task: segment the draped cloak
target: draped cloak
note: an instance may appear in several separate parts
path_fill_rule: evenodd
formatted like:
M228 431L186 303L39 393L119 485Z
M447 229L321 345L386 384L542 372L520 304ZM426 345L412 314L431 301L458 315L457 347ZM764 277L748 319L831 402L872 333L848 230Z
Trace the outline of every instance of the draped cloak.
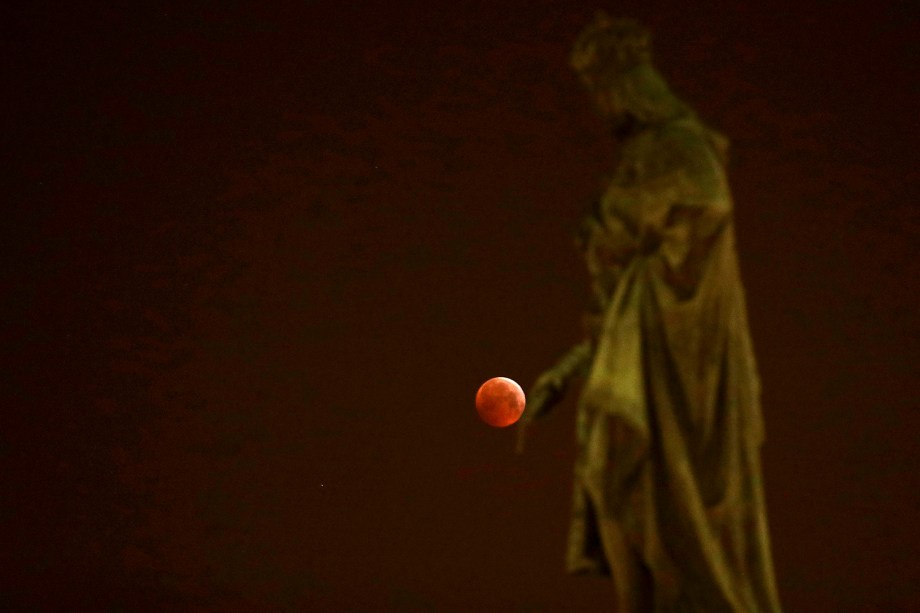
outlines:
M615 521L652 579L654 611L773 612L780 611L772 568L759 458L764 435L756 371L734 241L731 198L726 178L721 140L694 118L685 116L642 131L623 144L619 167L592 220L586 255L590 272L602 304L593 340L593 353L577 408L578 453L567 563L569 572L605 574L626 560L607 559L599 537L599 517Z

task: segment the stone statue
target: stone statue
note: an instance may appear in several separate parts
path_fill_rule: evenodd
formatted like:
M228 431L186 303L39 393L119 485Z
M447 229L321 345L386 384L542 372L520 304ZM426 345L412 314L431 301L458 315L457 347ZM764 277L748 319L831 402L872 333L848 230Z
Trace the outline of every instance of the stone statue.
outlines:
M757 377L735 247L731 198L725 172L727 140L700 122L691 109L674 95L651 63L649 33L632 20L614 20L601 12L577 39L570 61L618 141L620 158L610 185L583 221L578 242L586 260L596 304L586 319L586 338L535 381L521 425L525 426L553 406L575 377L584 379L577 410L578 453L567 564L570 573L612 574L619 612L780 612L771 559L759 455L764 438Z

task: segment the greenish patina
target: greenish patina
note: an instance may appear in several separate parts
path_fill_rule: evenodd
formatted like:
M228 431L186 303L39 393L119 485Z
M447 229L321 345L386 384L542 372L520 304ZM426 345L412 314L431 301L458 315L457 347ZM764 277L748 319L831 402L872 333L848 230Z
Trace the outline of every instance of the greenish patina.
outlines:
M570 60L620 143L620 161L606 191L584 220L579 238L593 285L597 308L587 318L587 338L538 379L529 395L525 424L550 408L575 378L584 378L577 413L578 460L575 470L574 504L567 561L570 572L612 574L620 611L691 612L780 612L772 567L759 455L764 438L757 377L735 247L731 197L725 174L726 140L706 126L672 93L651 62L648 32L630 20L613 20L601 13L577 40Z

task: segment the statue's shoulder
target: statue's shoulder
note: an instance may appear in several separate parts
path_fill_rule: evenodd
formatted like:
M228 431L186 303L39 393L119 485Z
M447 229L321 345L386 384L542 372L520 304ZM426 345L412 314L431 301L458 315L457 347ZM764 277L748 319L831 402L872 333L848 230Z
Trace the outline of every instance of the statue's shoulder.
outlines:
M675 155L689 159L699 163L706 161L722 166L727 162L728 140L721 134L709 128L694 118L685 118L663 124L657 131L657 140L660 148L673 151Z
M697 121L688 119L682 119L668 122L658 127L655 131L655 142L657 147L664 149L671 149L677 152L697 153L709 148L710 144L706 128Z
M720 143L721 137L694 119L673 121L658 126L654 132L654 138L647 147L645 152L646 166L657 169L658 173L681 170L691 177L712 177L723 174L727 158L727 141Z

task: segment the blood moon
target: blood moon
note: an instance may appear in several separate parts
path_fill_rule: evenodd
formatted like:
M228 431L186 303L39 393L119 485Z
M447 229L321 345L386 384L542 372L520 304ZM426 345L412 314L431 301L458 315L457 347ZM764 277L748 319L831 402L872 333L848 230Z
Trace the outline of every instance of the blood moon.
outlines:
M482 419L488 424L495 427L504 427L514 424L520 417L525 407L525 395L521 387L514 380L504 377L496 377L488 380L480 386L475 399L476 409Z

